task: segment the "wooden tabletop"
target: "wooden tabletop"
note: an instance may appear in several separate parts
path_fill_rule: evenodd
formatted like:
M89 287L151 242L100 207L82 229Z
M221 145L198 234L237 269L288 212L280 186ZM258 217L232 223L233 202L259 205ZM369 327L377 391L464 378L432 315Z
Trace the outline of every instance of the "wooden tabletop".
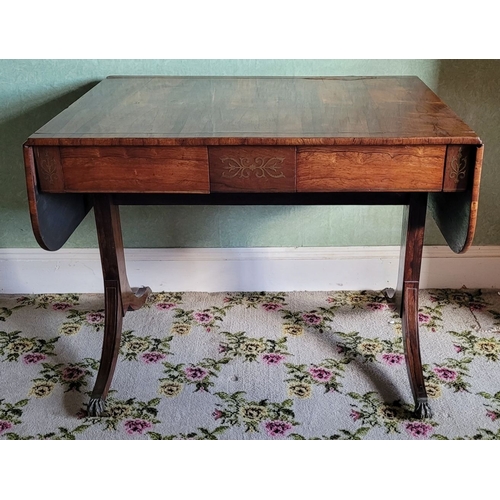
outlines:
M480 145L480 138L417 77L290 77L286 78L212 77L120 77L107 78L32 135L26 143L31 146L77 146L264 145L340 145L390 145L458 144Z

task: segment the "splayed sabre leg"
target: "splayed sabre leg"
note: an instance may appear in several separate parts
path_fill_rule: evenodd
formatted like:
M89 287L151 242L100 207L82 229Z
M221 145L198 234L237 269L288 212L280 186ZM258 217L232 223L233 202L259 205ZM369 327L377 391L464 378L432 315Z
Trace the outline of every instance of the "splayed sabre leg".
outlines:
M94 208L104 282L105 314L105 323L103 344L99 369L87 410L89 416L102 416L105 410L105 402L112 380L119 352L123 317L127 311L136 310L143 306L151 290L147 287L136 289L131 289L127 279L119 213L119 207L112 202L111 195L95 195L94 200Z
M418 315L418 293L424 237L427 197L427 193L415 193L411 195L409 205L404 207L401 250L398 283L394 296L395 303L402 319L403 342L409 379L415 403L415 416L420 419L432 416L425 387L420 350Z

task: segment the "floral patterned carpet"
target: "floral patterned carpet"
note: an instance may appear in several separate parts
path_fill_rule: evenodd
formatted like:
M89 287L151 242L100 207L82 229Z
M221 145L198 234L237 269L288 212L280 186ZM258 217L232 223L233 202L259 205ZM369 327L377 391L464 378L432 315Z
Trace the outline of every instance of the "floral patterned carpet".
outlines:
M158 440L181 439L258 440L280 439L401 440L490 440L500 438L500 296L496 290L460 290L426 290L420 292L420 314L421 346L427 390L431 398L432 419L417 421L412 416L413 405L402 347L401 322L381 292L200 293L154 293L143 309L125 315L120 356L103 418L88 418L86 407L98 368L103 330L103 295L67 295L0 296L0 439Z

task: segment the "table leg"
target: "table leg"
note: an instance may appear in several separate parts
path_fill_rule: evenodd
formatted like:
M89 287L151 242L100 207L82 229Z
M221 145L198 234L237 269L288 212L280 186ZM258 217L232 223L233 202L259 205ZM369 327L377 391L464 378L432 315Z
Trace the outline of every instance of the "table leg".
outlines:
M111 195L95 195L94 200L94 209L104 282L105 316L104 338L99 369L87 411L89 416L101 416L105 408L105 400L109 390L114 372L119 352L123 317L127 311L139 309L145 302L151 290L147 287L136 289L131 289L127 280L119 211L119 207L112 202Z
M430 418L432 414L428 401L428 397L426 392L421 359L419 339L418 304L419 284L424 237L427 202L427 193L415 193L411 195L409 205L404 207L400 263L397 289L395 293L395 302L402 319L402 328L405 357L411 388L415 403L415 417L420 418Z

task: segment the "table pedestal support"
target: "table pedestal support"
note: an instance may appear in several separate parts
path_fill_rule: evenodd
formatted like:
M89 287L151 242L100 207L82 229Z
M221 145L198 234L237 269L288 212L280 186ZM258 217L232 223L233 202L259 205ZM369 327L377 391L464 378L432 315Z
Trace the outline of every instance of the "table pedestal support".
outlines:
M97 378L88 407L88 416L101 416L105 409L105 401L114 372L119 352L123 317L128 310L136 310L143 306L151 290L147 287L139 289L131 289L127 280L118 204L114 204L110 195L96 195L93 200L104 281L105 311L105 328L101 360ZM412 193L404 210L401 251L398 284L394 294L395 303L402 320L403 343L409 379L415 403L415 415L419 418L428 418L432 416L425 387L420 353L418 319L418 293L423 246L427 201L427 193Z
M152 290L148 287L130 289L126 273L125 261L119 213L119 207L112 203L110 195L95 195L94 200L94 209L104 282L105 318L104 337L100 364L95 384L87 410L89 416L101 416L105 409L105 400L109 390L119 354L123 317L128 310L136 310L143 306Z

